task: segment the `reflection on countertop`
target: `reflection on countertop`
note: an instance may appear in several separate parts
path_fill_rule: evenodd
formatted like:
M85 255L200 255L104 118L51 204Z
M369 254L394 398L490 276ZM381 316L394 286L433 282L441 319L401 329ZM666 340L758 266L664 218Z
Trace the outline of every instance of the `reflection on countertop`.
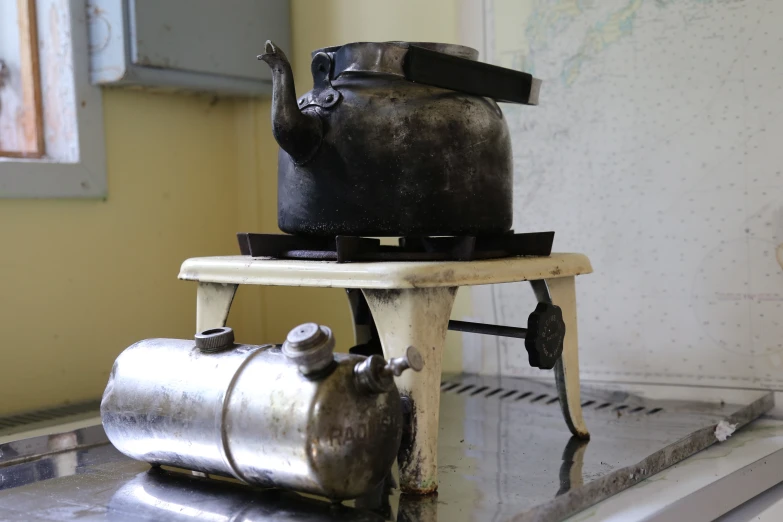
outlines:
M240 520L248 522L294 521L313 522L317 521L380 522L386 520L383 516L364 509L358 509L279 490L261 489L153 468L149 471L140 473L117 490L108 503L108 519L112 521L149 520L168 520L173 522L201 520L216 521L227 521Z

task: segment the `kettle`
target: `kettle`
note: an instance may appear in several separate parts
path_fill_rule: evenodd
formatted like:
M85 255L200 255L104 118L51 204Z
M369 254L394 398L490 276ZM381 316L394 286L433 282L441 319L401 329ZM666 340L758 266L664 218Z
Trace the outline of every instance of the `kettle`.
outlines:
M505 234L511 230L513 177L511 145L507 123L497 101L536 105L541 82L529 74L478 62L478 51L467 47L443 43L363 42L319 49L312 53L313 89L297 99L291 65L282 50L269 40L260 57L272 70L272 132L280 147L278 162L278 226L286 233L314 236L472 236Z

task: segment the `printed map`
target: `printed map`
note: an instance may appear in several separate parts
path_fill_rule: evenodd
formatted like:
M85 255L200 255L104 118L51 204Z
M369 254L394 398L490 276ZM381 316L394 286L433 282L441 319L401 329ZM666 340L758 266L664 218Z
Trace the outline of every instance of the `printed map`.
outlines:
M777 258L783 258L783 29L783 2L775 0L485 0L486 60L525 71L543 80L539 107L503 105L513 136L515 175L515 231L556 230L555 251L583 252L591 258L595 273L577 278L580 354L584 377L605 380L783 387L783 272ZM473 289L474 318L523 327L534 304L529 285L519 284ZM468 370L524 375L539 372L529 368L522 341L465 337L465 365Z

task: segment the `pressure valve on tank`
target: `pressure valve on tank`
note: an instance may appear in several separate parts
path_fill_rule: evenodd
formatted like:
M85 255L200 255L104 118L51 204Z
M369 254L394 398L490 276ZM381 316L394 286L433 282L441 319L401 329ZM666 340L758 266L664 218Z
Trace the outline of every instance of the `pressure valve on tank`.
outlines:
M315 323L307 323L299 326L290 331L282 348L283 353L298 366L300 373L306 376L311 376L327 370L334 362L333 358L334 340L330 329L324 326L320 326ZM388 363L381 357L377 355L371 355L355 366L354 373L356 384L359 390L366 393L382 393L397 390L392 376L400 376L404 370L411 369L419 373L423 368L423 359L415 347L409 346L404 357L391 359Z
M251 484L283 488L322 495L335 500L354 498L374 489L388 473L399 449L402 432L402 403L393 379L408 369L420 371L424 363L416 348L409 347L404 357L386 361L381 357L333 353L335 341L330 328L309 322L292 329L281 348L273 345L256 346L235 343L231 328L217 328L198 333L195 340L149 339L130 346L116 359L101 405L102 423L111 442L125 455L157 465L169 465L232 478Z

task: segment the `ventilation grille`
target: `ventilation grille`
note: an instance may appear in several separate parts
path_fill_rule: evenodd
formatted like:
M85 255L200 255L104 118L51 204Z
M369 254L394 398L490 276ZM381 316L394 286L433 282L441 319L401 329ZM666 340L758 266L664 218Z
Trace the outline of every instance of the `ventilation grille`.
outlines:
M516 389L506 389L498 387L480 386L451 381L441 383L441 392L469 396L481 396L485 398L494 398L505 401L526 401L543 405L554 405L559 404L558 396L542 393L537 393ZM642 406L635 406L595 400L587 400L582 403L582 408L608 412L615 412L619 414L642 414L653 415L663 411L661 407L646 408Z
M100 401L96 400L52 408L22 413L4 417L0 417L0 433L13 430L14 431L21 427L36 427L34 425L45 423L51 423L51 421L60 421L67 417L90 415L95 415L99 414L100 408Z

